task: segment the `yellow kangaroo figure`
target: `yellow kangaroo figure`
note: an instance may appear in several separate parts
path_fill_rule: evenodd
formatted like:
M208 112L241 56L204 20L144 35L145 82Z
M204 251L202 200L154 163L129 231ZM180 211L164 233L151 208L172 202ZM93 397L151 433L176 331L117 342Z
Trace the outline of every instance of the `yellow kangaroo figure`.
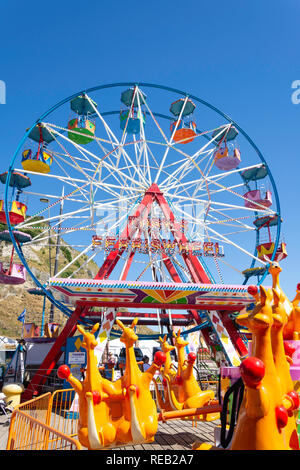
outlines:
M73 376L67 366L60 366L58 370L58 374L60 378L64 378L71 384L78 395L79 399L79 407L78 438L81 444L89 449L101 449L110 446L118 440L118 428L125 420L120 402L122 398L122 391L119 383L113 383L103 378L98 369L97 360L93 350L97 345L94 333L99 329L99 324L95 324L90 334L80 326L76 326L84 338L82 345L87 351L87 361L86 376L82 382ZM114 403L110 402L113 397L116 401ZM127 421L127 427L130 427L130 421Z
M117 319L117 323L123 330L120 341L124 343L126 347L126 355L125 372L121 380L123 390L127 399L124 402L124 413L126 418L130 420L132 441L134 444L146 442L152 442L157 431L158 423L158 419L156 405L152 397L150 390L150 383L153 378L155 372L161 368L166 358L164 352L158 351L155 355L154 361L146 372L140 370L136 361L133 344L139 339L134 331L134 327L139 319L135 318L130 327L125 327L121 321Z
M197 356L193 353L190 353L186 361L184 349L189 343L180 337L180 329L177 334L174 334L178 358L178 369L175 381L178 386L178 400L176 397L173 389L172 388L170 378L166 376L169 399L173 410L179 410L191 408L198 408L208 404L214 397L214 393L212 390L202 391L194 375L193 366ZM208 414L199 416L199 419L207 421L211 421L219 418L219 413L210 413Z
M283 395L284 405L288 411L288 421L286 430L289 446L295 450L299 450L299 442L295 420L293 411L297 409L299 405L299 399L298 395L294 390L293 382L290 373L290 365L286 357L283 339L283 329L287 321L287 315L281 299L277 292L273 288L273 297L274 303L272 308L273 314L273 323L271 331L271 336L272 348L275 366L280 382Z
M248 328L252 334L252 357L245 358L240 367L245 387L244 395L230 449L235 450L287 450L296 449L299 443L292 417L288 415L299 406L299 399L297 393L293 392L293 386L289 372L289 368L285 353L282 332L287 315L284 305L275 289L267 291L261 285L259 300L251 312L242 314L237 317L237 323ZM193 449L208 450L215 448L208 444L196 444ZM248 291L257 299L257 291L250 285Z
M244 395L231 445L231 450L290 450L283 427L287 424L287 412L282 403L282 392L274 361L271 340L271 331L273 320L271 303L273 298L272 291L267 292L261 285L260 290L260 301L251 312L237 316L237 323L248 328L252 334L252 356L245 359L241 365L241 372L245 387ZM264 368L263 373L255 373L255 369L261 370Z
M167 386L167 377L169 378L170 384L176 395L176 391L177 385L173 383L177 372L175 367L173 365L170 352L176 348L167 342L167 335L165 335L164 338L158 337L161 344L161 348L163 352L166 356L166 360L163 366L160 371L163 378L164 394L164 398L158 389L156 381L154 379L154 385L155 385L157 401L159 406L160 410L169 411L174 410L170 402Z
M272 289L276 290L276 292L280 295L285 307L287 315L289 316L293 308L292 302L290 302L290 301L282 289L280 285L279 278L279 276L282 271L281 267L280 267L279 263L274 261L270 262L268 258L266 258L270 263L269 270L268 270L272 277Z
M300 284L297 285L296 295L293 301L292 302L292 311L288 319L288 321L284 328L283 335L284 335L284 339L289 340L299 340L300 338L300 309L299 305L300 297Z
M165 359L165 354L157 352L154 362L146 372L141 372L136 362L133 346L138 338L133 329L137 322L136 318L130 327L125 328L123 324L117 320L118 324L124 329L120 340L126 344L126 363L125 374L117 382L112 382L102 377L98 369L97 360L93 349L98 345L94 335L100 324L95 325L90 333L86 332L80 325L76 327L84 337L82 345L87 351L87 363L85 379L81 382L73 376L67 366L60 366L58 370L59 377L68 380L78 394L79 400L78 438L81 444L91 450L109 448L119 445L153 441L157 428L158 423L156 407L151 395L149 388L150 383L156 370L160 369Z
M167 335L165 335L164 338L159 337L159 341L161 344L161 350L165 353L166 357L166 360L162 369L163 375L168 375L172 377L176 377L176 369L172 362L171 356L170 352L176 348L172 345L168 343L167 339Z
M273 261L270 265L269 269L269 273L271 274L273 282L272 287L280 296L285 308L288 320L284 327L283 334L283 338L287 340L300 340L300 308L298 307L300 299L300 285L298 284L295 298L292 302L288 299L281 287L279 281L279 276L282 270L278 263Z

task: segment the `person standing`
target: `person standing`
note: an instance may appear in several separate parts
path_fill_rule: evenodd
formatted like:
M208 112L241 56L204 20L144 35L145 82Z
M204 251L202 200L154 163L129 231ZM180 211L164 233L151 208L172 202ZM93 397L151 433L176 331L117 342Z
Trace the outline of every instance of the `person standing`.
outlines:
M149 358L148 356L144 356L143 359L143 370L144 372L149 369L150 365L149 364Z

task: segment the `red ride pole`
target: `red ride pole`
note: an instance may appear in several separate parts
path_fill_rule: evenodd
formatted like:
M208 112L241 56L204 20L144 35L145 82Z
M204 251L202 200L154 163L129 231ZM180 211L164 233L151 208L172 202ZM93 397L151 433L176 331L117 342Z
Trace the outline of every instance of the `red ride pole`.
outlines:
M63 352L62 348L65 346L67 338L73 336L76 330L77 323L79 319L86 307L76 307L73 313L69 318L65 326L58 337L37 371L31 381L22 395L21 400L23 402L32 399L33 395L37 395L40 394L42 386L43 385L57 363Z

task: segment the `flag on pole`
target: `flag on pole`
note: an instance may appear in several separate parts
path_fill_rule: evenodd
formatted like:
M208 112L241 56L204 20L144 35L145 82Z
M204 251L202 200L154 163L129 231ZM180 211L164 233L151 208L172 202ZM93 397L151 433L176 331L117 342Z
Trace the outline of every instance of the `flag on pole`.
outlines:
M18 316L17 320L23 323L24 323L25 319L26 309L24 309L22 313Z

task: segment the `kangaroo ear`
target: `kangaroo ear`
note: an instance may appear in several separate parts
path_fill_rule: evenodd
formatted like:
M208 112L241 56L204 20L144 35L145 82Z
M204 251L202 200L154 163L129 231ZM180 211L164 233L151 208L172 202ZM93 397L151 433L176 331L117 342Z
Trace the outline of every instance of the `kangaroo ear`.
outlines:
M93 327L91 333L94 334L99 328L99 323L96 323Z
M165 343L167 339L167 335L165 335L163 340Z
M116 319L116 324L117 322L118 326L124 330L125 329L125 325L118 319Z
M178 339L180 337L181 331L179 328L177 335Z
M265 303L268 297L267 294L267 290L262 286L260 286L260 303L263 305L265 305Z
M135 317L131 325L131 328L135 328L133 327L138 323L138 319L139 318Z
M83 335L85 335L85 331L83 327L79 325L77 325L77 330Z
M236 322L240 325L249 328L249 314L247 313L243 313L245 314L241 314L236 317Z
M273 295L274 305L277 306L279 305L280 301L280 296L275 289L272 289Z

